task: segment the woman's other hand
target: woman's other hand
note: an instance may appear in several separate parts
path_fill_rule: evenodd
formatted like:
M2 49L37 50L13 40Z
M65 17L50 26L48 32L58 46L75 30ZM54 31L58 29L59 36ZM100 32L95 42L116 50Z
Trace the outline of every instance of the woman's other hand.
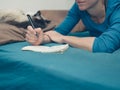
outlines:
M63 41L64 35L61 34L55 31L49 31L45 33L45 34L49 36L50 40L57 43L63 43Z

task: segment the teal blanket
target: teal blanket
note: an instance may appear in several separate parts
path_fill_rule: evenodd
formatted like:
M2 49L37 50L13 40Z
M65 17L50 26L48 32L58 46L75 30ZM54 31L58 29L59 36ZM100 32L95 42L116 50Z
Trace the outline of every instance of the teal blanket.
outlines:
M19 42L17 43L13 43L1 46L0 47L0 90L120 90L120 49L115 52L111 54L107 53L92 53L84 50L71 47L66 51L62 54L63 53L41 53L29 51L22 51L21 48L29 44L26 42ZM50 45L55 44L53 43L51 44L47 44Z

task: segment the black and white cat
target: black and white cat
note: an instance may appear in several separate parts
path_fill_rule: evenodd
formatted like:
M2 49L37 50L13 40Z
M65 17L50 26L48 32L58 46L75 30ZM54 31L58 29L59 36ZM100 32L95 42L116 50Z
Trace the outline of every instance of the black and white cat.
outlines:
M20 10L14 9L16 10L10 9L5 10L7 9L0 9L0 23L5 23L16 26L16 27L25 28L26 29L29 24L30 26L30 24L26 15L22 10ZM47 27L48 23L49 25L51 21L46 19L42 16L41 11L37 11L36 13L32 15L32 19L35 26L35 27L39 27L43 29Z

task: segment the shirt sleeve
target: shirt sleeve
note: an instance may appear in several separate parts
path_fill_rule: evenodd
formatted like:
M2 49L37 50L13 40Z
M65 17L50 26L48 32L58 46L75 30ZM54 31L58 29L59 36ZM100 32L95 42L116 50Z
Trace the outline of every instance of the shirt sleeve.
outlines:
M109 22L110 20L110 24L109 27L104 33L99 36L100 37L95 38L93 45L93 52L104 52L111 53L118 49L119 47L120 49L120 5L119 8L115 9L115 10L111 16Z
M78 22L80 19L79 11L80 11L76 3L74 3L74 4L70 10L69 11L67 15L61 24L56 27L55 30L60 33L64 35L67 35L73 28Z

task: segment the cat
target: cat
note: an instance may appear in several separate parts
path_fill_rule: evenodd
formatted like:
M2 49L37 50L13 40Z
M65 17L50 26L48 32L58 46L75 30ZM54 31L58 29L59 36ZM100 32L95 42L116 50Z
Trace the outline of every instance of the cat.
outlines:
M25 28L26 29L28 25L30 25L29 21L25 13L21 10L14 9L16 10L10 9L0 9L0 23L5 23L16 26L16 27L21 28ZM50 24L51 20L48 20L43 17L40 10L38 11L34 14L32 16L33 23L36 28L38 27L43 29L47 27L48 24Z

